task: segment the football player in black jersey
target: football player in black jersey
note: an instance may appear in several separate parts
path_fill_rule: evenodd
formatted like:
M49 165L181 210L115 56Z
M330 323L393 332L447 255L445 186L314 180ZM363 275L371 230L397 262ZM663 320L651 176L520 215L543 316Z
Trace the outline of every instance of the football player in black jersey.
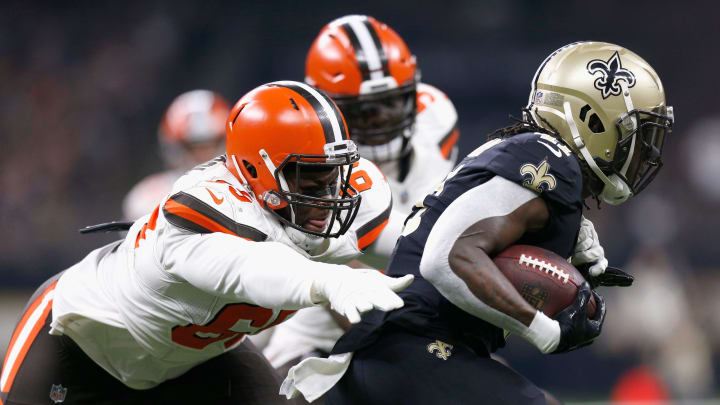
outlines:
M545 59L533 79L529 102L520 123L494 132L489 141L468 155L431 194L418 203L407 220L388 269L388 275L414 274L415 282L401 294L405 307L389 312L370 311L339 340L326 364L311 358L290 371L282 392L291 395L301 391L311 401L319 390L332 388L325 397L328 405L367 404L546 404L545 396L530 381L490 357L490 353L505 345L503 330L524 337L544 353L563 353L589 344L600 334L605 314L605 302L585 282L572 305L552 319L528 304L492 262L491 257L514 244L535 245L571 259L593 285L628 285L631 277L608 266L591 222L581 216L586 197L615 205L642 191L662 167L661 154L665 136L670 133L674 121L671 107L666 106L663 86L654 70L635 53L616 45L597 42L579 42L562 47ZM587 305L592 293L599 307L595 319L587 319Z

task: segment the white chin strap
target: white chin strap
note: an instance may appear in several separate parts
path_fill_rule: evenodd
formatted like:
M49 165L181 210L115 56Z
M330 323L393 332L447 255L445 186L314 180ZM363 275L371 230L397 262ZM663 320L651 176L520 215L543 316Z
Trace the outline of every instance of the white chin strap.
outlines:
M570 129L573 139L575 145L578 149L586 162L591 169L601 180L604 184L603 189L599 196L601 200L610 205L619 205L628 199L632 194L630 187L618 176L614 174L607 177L597 165L587 148L579 133L578 129L572 116L571 110L569 102L565 101L563 105L564 109L565 119Z
M324 251L329 243L329 240L320 236L309 234L291 227L285 227L285 232L294 244L307 252L313 254L317 254L318 251Z
M623 166L620 172L623 176L626 176L627 171L635 151L636 135L633 135L631 141L630 150ZM619 82L621 87L623 96L628 113L634 109L634 108L627 85L624 80ZM622 126L629 132L633 132L637 127L636 117L628 115L623 119Z

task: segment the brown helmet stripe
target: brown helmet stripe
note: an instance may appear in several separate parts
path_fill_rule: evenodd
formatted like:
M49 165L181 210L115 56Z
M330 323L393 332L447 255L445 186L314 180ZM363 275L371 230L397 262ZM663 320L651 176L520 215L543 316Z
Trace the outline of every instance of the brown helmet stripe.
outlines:
M297 93L309 103L316 113L324 132L326 143L332 143L341 141L348 138L342 116L339 110L333 101L321 91L304 83L289 81L278 81L270 84L287 88Z

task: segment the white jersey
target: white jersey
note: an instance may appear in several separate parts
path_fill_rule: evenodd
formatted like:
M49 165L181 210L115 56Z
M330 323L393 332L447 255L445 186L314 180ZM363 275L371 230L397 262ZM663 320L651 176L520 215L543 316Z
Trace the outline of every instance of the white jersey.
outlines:
M392 211L387 226L361 260L378 268L384 268L395 246L395 242L400 235L405 220L414 205L435 189L452 169L458 156L456 144L459 134L457 127L457 113L452 103L444 93L432 86L421 83L417 87L417 98L418 112L412 139L412 152L407 173L403 179L399 181L400 169L396 162L380 165L381 171L386 175L392 191L393 203ZM263 351L273 366L277 368L298 357L318 349L328 353L344 332L326 309L321 307L302 309L292 319L273 329L270 339Z
M131 388L146 389L182 374L194 366L237 346L245 337L284 321L298 309L311 305L309 274L322 270L336 270L316 261L346 261L356 256L374 231L377 223L384 224L389 216L391 200L389 188L377 166L363 159L356 165L352 180L372 182L374 186L361 192L362 202L354 223L345 235L333 239L324 254L313 257L293 243L278 220L258 203L249 189L230 174L221 157L188 172L175 183L171 195L165 197L152 212L134 223L125 239L96 250L61 275L55 291L51 334L67 334L100 366Z
M148 176L135 185L125 197L123 201L122 209L124 217L129 220L135 220L151 212L171 191L174 183L183 173L176 170L169 170Z
M377 266L384 267L393 251L396 241L402 230L403 223L415 204L419 202L438 185L454 166L457 158L457 141L459 137L459 131L457 127L457 113L452 103L446 95L435 87L420 82L417 87L417 101L418 111L411 143L412 149L405 175L398 161L380 164L380 168L387 177L392 191L393 199L393 208L388 225L372 248L370 260L362 260Z

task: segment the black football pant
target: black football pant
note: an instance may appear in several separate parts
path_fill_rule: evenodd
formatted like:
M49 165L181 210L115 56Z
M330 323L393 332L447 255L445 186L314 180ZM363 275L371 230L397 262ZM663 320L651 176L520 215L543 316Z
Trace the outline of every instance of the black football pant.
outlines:
M453 347L443 346L445 350L441 354L435 340L400 329L383 330L374 344L355 352L352 362L346 374L331 391L325 395L326 405L418 405L472 405L477 404L506 405L546 405L545 397L539 389L525 378L504 365L488 357L478 355L460 342L443 341ZM447 359L439 357L439 353Z
M58 275L49 280L35 292L21 317L6 355L0 376L5 375L4 381L0 381L0 405L93 404L139 405L144 404L237 404L241 405L290 404L295 402L288 401L279 395L280 378L262 354L247 340L237 348L197 366L181 376L164 382L154 388L146 390L135 390L126 386L95 363L68 336L56 336L48 334L52 317L52 301L47 294L53 290Z

